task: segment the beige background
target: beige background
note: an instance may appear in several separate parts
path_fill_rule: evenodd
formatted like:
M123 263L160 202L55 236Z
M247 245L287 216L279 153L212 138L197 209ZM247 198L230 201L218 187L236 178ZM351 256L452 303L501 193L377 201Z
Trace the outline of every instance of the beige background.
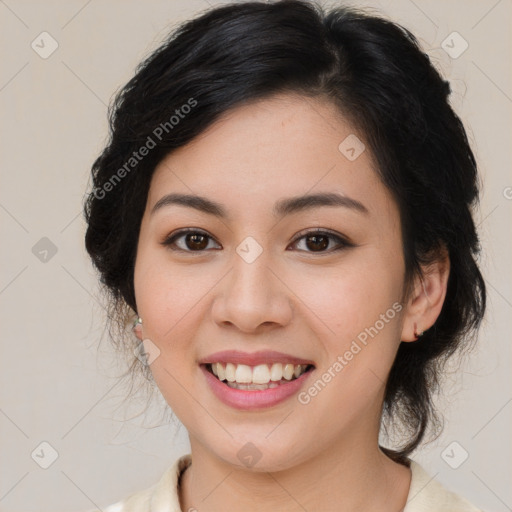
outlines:
M133 411L121 404L123 390L117 387L107 341L98 346L105 325L96 280L83 246L84 223L81 217L81 204L88 182L90 166L106 139L106 106L114 92L131 77L136 64L165 37L171 26L219 2L200 0L189 1L79 0L58 1L0 0L2 63L0 74L0 101L2 116L0 139L2 157L0 199L1 242L0 291L2 350L0 374L0 511L77 511L108 505L132 492L153 484L174 458L188 450L185 430L159 424L157 407L154 419L123 421ZM428 53L452 83L452 104L465 123L480 165L485 190L477 216L484 250L482 262L489 293L489 309L478 347L448 381L445 399L439 401L447 420L443 436L413 456L436 478L487 511L511 511L511 421L512 407L510 321L512 309L510 220L512 207L511 144L511 0L449 1L359 1L405 25L417 35ZM48 59L42 59L30 46L42 31L50 33L60 46ZM470 44L459 58L451 59L440 44L455 30ZM48 469L42 469L30 455L45 440L60 454ZM470 456L458 469L452 469L440 455L455 440ZM48 237L58 251L44 263L31 251L41 238ZM44 459L52 450L43 446Z

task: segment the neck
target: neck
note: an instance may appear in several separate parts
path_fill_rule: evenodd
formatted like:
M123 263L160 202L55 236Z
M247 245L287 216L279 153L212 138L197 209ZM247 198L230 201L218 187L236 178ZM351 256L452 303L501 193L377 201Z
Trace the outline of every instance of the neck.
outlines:
M203 512L218 512L228 510L243 510L247 512L275 509L284 512L304 510L342 510L348 512L374 510L399 512L404 508L410 487L410 469L394 462L382 453L377 445L370 447L357 439L357 444L342 442L285 470L271 471L256 471L229 464L205 449L191 438L192 464L182 478L180 493L181 508L185 511L197 509Z

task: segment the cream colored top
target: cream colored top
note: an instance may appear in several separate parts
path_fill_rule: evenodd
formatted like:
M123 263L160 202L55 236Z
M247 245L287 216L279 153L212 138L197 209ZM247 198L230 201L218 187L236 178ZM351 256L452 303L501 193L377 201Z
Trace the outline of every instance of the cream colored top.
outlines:
M126 498L103 509L103 512L187 512L180 509L178 491L178 484L180 475L190 464L191 460L190 455L185 455L175 461L173 465L166 470L160 480L152 486L144 490L132 494ZM418 463L410 460L410 465L412 477L406 505L403 512L482 512L462 497L448 490L430 476ZM86 512L101 512L97 509L91 509Z

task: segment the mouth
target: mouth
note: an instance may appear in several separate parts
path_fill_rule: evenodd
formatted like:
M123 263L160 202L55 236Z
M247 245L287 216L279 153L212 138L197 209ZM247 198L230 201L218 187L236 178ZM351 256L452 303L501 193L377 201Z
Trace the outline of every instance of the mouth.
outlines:
M209 389L215 397L228 406L235 409L248 411L274 407L296 395L307 382L315 369L313 360L303 359L290 354L274 351L265 350L250 353L236 350L226 350L211 354L198 362Z
M242 364L219 362L214 363L207 363L202 365L205 369L219 381L232 389L251 391L263 391L269 389L273 389L284 386L301 377L315 368L313 364L274 363L268 364L261 364L253 366Z

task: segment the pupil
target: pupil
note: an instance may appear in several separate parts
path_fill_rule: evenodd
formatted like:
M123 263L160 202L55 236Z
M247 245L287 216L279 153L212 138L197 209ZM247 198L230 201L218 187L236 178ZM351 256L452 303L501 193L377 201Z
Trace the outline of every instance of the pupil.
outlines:
M190 249L199 250L204 249L207 245L207 243L204 243L206 241L206 237L204 235L200 234L191 234L187 235L187 243ZM200 242L202 238L203 243Z
M328 245L328 237L320 235L310 235L307 239L307 245L309 249L325 249ZM308 242L313 239L313 245L312 245ZM324 242L323 243L318 241L320 240ZM319 244L315 246L314 244Z

